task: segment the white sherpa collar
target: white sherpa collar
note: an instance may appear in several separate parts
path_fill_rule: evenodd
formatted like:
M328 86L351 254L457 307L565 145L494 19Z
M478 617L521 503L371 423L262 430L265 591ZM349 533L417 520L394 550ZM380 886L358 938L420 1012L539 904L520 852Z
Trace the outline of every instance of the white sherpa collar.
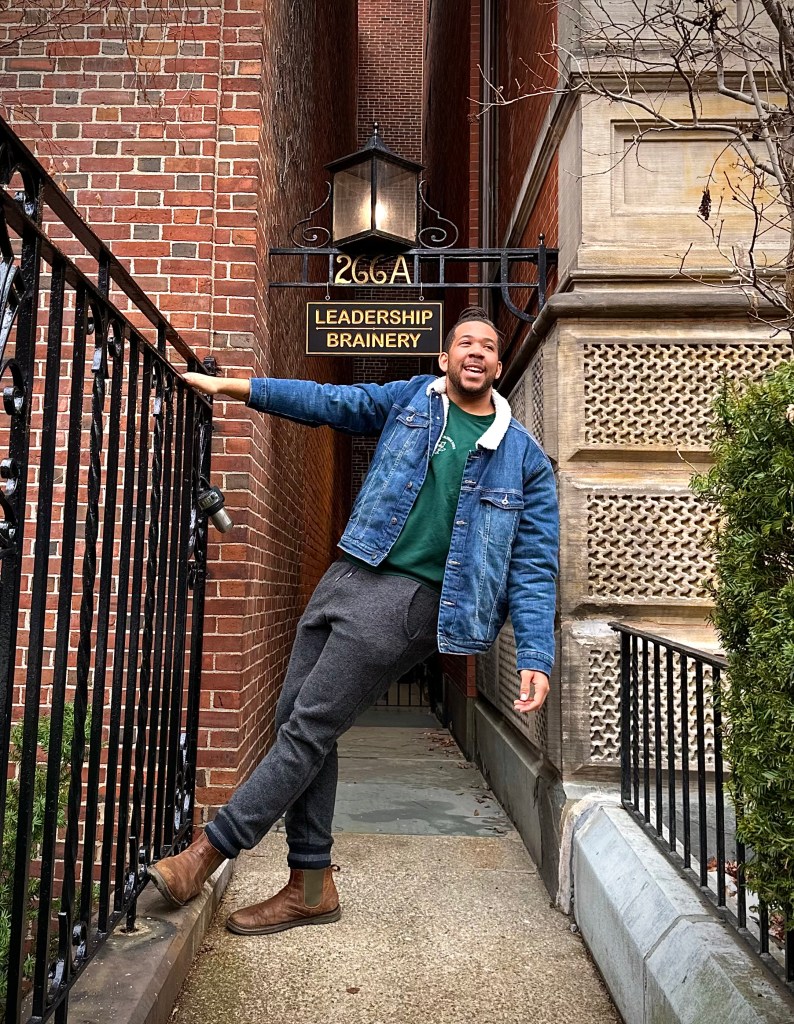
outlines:
M504 437L510 424L512 415L510 405L504 397L495 390L491 392L495 410L495 419L491 425L477 441L477 446L491 450L496 450ZM427 386L426 393L428 397L432 391L442 396L446 421L448 409L447 384L446 376L436 378Z

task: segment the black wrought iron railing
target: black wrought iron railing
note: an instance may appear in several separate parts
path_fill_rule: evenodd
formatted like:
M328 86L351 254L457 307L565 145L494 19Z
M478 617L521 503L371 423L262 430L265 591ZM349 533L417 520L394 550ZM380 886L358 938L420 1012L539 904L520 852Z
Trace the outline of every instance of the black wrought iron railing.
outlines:
M107 935L121 921L132 927L149 862L189 842L193 806L206 556L206 520L196 505L200 481L209 475L211 406L185 385L178 368L198 369L198 360L6 124L0 120L0 376L4 413L0 415L0 756L11 766L0 778L0 909L11 920L6 946L0 937L0 994L4 996L6 1021L66 1021L69 990Z
M767 905L747 888L745 867L752 854L737 837L734 805L725 786L726 769L722 749L722 725L719 690L727 665L725 659L616 622L609 624L621 637L621 802L668 857L699 888L726 921L730 922L777 975L794 988L794 931L786 929L783 915L770 915Z

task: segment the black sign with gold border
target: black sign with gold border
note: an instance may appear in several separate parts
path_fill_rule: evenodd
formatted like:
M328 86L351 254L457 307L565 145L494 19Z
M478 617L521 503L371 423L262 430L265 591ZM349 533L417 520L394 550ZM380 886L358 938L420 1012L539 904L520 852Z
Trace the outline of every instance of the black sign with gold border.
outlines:
M437 355L441 352L443 303L427 301L417 302L347 302L321 301L307 303L306 351L307 355L348 355L396 356Z

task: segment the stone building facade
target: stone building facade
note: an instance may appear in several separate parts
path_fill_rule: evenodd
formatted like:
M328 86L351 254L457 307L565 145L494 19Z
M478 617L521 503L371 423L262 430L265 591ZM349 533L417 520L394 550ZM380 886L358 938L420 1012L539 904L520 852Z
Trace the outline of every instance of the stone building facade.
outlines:
M791 355L787 340L749 316L748 298L724 285L724 267L697 212L705 180L723 144L709 132L656 133L641 145L641 157L625 159L638 126L652 122L621 104L565 91L570 69L555 50L582 51L577 27L552 4L471 0L468 19L461 17L461 5L432 0L428 30L426 139L429 176L436 190L455 197L454 216L470 215L469 232L499 246L536 245L541 232L560 254L553 295L530 329L519 332L494 308L509 337L501 388L518 416L544 445L557 470L561 515L558 654L550 698L543 713L528 723L511 710L515 693L514 644L509 625L476 669L477 697L458 710L455 727L519 825L551 891L556 891L560 823L567 800L595 786L616 784L618 777L620 733L619 649L610 621L619 620L695 646L713 648L716 640L707 622L708 536L715 523L689 490L690 474L708 464L710 406L722 376L759 375ZM482 68L477 80L436 108L453 49L469 44L469 68ZM750 228L734 208L727 213L725 232L738 239ZM704 106L730 118L740 115L725 99L705 93ZM686 96L672 93L669 108L685 118ZM720 181L732 158L723 154L714 178Z

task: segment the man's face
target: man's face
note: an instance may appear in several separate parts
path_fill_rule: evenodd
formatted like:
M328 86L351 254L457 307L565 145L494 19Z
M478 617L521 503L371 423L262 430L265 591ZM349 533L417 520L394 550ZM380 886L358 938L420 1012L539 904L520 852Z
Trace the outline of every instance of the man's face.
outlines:
M499 378L502 369L499 357L499 342L495 330L486 323L479 321L471 321L458 324L448 352L443 352L439 358L439 366L453 386L460 394L475 397L488 393L492 387L494 381Z

